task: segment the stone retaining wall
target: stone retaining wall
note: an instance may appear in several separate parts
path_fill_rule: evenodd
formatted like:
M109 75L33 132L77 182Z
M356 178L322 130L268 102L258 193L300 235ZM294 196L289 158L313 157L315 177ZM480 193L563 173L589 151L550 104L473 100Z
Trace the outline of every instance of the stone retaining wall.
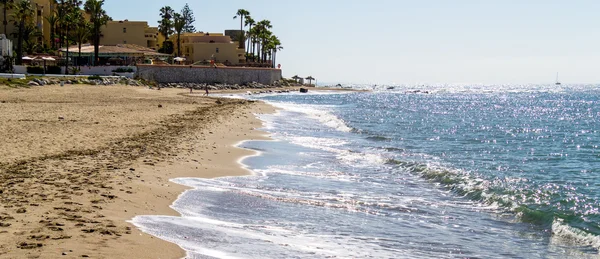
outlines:
M218 67L182 66L139 65L138 64L137 75L138 77L146 80L155 81L159 83L194 83L243 85L254 82L266 85L271 85L282 78L282 74L280 69L261 68Z

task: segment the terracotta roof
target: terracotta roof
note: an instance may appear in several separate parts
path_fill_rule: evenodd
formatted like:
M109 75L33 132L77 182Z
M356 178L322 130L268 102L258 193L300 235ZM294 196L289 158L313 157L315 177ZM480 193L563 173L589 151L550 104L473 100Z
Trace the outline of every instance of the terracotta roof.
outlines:
M115 46L119 47L131 49L146 52L154 52L156 51L150 48L149 48L134 44L118 44Z
M118 53L127 54L137 54L135 53L144 54L142 53L144 52L133 49L126 48L115 46L110 46L106 45L106 46L101 45L100 47L99 45L99 53L106 54L114 54ZM93 45L85 44L87 45L82 45L81 52L84 53L93 53L94 51L94 47ZM75 46L69 46L68 51L69 49L69 52L79 52L79 49L77 45L73 45ZM66 52L67 50L66 48L63 48L59 50L62 52Z
M133 44L119 44L115 46L111 45L103 45L99 46L99 54L128 54L132 55L139 54L146 56L171 56L168 54L159 53L152 49L137 45ZM94 46L90 44L83 44L80 52L88 54L94 53ZM77 45L69 46L69 52L78 53L79 49ZM66 47L59 50L62 52L66 52Z
M156 50L138 45L132 44L118 44L115 46L126 48L137 50L143 52L145 56L163 56L165 57L170 56L172 55L157 52Z

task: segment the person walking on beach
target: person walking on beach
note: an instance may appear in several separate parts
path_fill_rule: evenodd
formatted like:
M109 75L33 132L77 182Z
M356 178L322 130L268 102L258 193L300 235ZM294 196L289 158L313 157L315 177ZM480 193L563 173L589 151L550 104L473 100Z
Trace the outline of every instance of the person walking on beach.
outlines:
M209 94L208 85L205 85L205 95L208 96Z
M193 87L191 85L189 89L190 89L190 95L193 91Z

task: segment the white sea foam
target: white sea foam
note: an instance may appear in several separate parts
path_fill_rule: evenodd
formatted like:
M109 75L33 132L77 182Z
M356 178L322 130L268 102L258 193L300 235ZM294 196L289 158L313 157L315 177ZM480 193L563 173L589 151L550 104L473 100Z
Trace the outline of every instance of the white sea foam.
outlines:
M302 137L290 136L285 138L291 143L306 147L326 151L335 154L338 159L343 162L355 166L367 166L380 165L385 162L385 158L378 154L372 154L361 152L355 152L337 147L347 143L343 140L327 138L307 137Z
M270 104L278 108L288 111L292 112L305 114L308 118L314 119L327 126L334 129L344 132L350 132L351 128L347 126L343 120L332 114L326 106L306 105L294 104L275 102L267 102Z
M147 232L159 235L169 241L177 243L188 252L188 258L202 258L202 256L209 256L219 258L280 258L286 255L301 255L313 257L366 257L377 251L377 256L392 257L397 250L387 249L381 249L376 245L363 242L358 244L353 236L346 237L329 235L306 234L302 231L266 225L242 224L212 220L205 217L142 217L133 218L132 223ZM167 224L171 229L166 231L146 226L153 226ZM368 239L373 239L366 236L357 238Z
M552 226L552 242L554 243L572 245L579 245L590 246L596 249L600 249L600 237L583 231L579 229L569 226L560 219L554 219Z

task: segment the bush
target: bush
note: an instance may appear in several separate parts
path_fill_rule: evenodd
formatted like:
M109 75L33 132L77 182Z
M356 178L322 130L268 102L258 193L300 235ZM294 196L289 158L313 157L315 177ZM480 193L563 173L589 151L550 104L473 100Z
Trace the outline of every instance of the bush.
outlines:
M102 78L98 75L91 75L93 76L89 76L88 79L89 80L102 80Z
M53 65L54 66L47 66L46 69L46 74L62 74L61 67Z
M44 74L44 68L40 66L28 66L27 69L27 73L30 74Z
M120 67L116 69L111 72L120 73L130 73L134 72L133 68L129 67Z
M163 46L158 50L159 53L172 54L173 54L174 50L174 46L173 42L167 40L163 42Z

